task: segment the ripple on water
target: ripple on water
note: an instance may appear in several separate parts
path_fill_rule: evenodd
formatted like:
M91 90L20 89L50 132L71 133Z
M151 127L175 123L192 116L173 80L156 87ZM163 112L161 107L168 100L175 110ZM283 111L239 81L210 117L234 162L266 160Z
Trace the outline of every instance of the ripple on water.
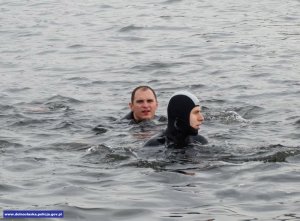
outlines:
M14 152L18 149L22 149L20 148L24 146L23 145L15 142L13 142L6 140L0 140L0 152L5 153L3 152L8 153L16 153Z

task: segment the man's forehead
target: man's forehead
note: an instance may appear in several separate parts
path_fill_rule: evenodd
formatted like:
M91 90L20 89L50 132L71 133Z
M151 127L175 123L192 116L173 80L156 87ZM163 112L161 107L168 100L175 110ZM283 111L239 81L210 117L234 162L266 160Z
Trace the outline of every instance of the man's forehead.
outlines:
M134 98L137 99L142 99L151 98L155 98L154 94L153 93L150 89L140 89L136 91L135 96Z

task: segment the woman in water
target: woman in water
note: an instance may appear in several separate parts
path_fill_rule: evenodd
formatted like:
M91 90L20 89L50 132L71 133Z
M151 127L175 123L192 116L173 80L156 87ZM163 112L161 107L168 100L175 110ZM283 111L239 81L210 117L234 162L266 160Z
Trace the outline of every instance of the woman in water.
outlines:
M204 118L201 112L199 101L196 96L186 91L181 91L174 94L171 98L169 102L167 110L168 120L168 124L166 130L155 136L146 142L144 146L149 146L164 145L168 147L183 148L189 145L194 143L207 144L208 142L204 137L198 134L199 129L204 120Z

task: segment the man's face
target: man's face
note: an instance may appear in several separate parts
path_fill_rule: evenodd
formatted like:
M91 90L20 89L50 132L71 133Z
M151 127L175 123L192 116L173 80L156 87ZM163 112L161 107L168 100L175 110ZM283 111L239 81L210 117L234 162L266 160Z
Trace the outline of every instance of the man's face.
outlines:
M152 119L154 117L158 104L152 91L148 89L144 90L140 89L136 91L134 98L133 103L129 103L129 106L133 113L134 119L139 122L139 121L148 120Z
M199 106L195 106L197 107L194 107L190 113L190 126L195 129L199 129L201 124L203 123L204 119L203 114L202 116L201 110Z

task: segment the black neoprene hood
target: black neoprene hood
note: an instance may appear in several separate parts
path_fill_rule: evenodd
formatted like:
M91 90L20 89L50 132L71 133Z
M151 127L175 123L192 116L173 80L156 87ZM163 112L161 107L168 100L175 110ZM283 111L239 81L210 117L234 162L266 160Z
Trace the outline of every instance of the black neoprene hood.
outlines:
M174 119L178 118L188 123L189 123L190 112L194 107L199 106L199 101L196 96L186 91L182 91L174 94L171 98L169 102L167 111L168 113L168 119Z
M171 97L171 98L169 102L167 110L168 118L168 128L172 130L176 129L176 125L181 125L177 129L187 131L185 132L191 131L191 135L192 134L198 133L190 127L190 114L193 108L197 106L199 106L199 102L198 98L194 95L187 91L181 91L176 93Z

